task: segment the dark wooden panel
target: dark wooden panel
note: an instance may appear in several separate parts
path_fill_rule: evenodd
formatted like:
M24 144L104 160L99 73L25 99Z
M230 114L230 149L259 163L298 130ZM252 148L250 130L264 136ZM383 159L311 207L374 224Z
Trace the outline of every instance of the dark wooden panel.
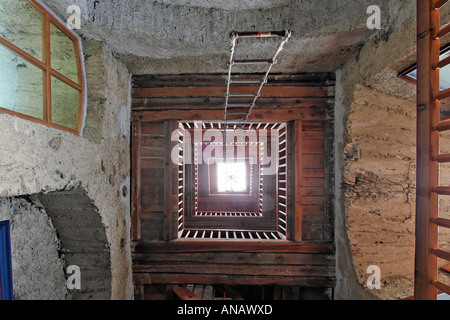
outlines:
M224 110L215 110L206 109L202 110L177 110L175 113L174 110L144 111L132 114L134 121L169 120L180 120L191 121L195 120L200 121L223 121L224 115ZM263 122L268 120L271 121L286 121L298 119L312 119L323 120L327 119L327 111L322 109L315 110L310 108L300 109L286 109L282 108L272 109L265 109L255 108L249 117L248 121L259 121Z
M323 240L324 236L324 215L322 214L309 214L306 211L303 217L303 230L302 235L303 233L304 240Z
M134 272L159 273L195 274L201 273L205 275L211 274L216 275L224 274L229 275L251 275L252 277L259 276L265 276L269 275L274 276L279 276L328 277L334 275L334 266L315 266L289 265L267 264L219 264L213 263L199 264L191 263L187 264L183 263L175 263L159 262L157 263L153 263L134 265L133 268Z
M308 169L317 169L324 168L324 159L323 155L313 155L305 154L302 156L303 168Z
M141 125L141 133L144 134L155 134L164 135L164 123L162 122L142 122Z
M218 109L223 110L224 102L224 97L186 97L188 98L170 97L142 98L137 97L132 99L133 111L157 110L198 109ZM313 97L293 98L285 97L281 98L269 97L260 97L257 102L257 107L264 109L284 108L289 109L298 108L309 109L326 109L330 108L329 97Z
M332 265L334 262L334 257L332 254L320 253L285 253L279 254L255 252L233 252L233 254L228 253L216 252L186 253L155 253L151 252L145 253L138 252L133 254L133 260L134 264L144 265L150 263L209 263L213 262L217 264L267 264L290 265Z
M302 153L305 154L323 154L324 152L324 141L322 140L305 140L307 139L303 140L303 148Z
M184 75L172 74L167 75L163 74L158 75L137 75L133 76L132 83L132 88L142 88L159 87L174 86L178 87L195 85L202 86L218 86L225 85L227 80L227 74L182 74ZM322 85L334 86L335 77L334 73L309 73L287 74L277 74L271 73L268 77L268 83L274 86L276 85L281 86L289 84L292 85L324 86ZM233 77L237 79L255 79L260 80L263 74L237 74Z
M334 276L325 277L321 276L315 277L302 276L298 277L288 276L273 276L269 275L265 276L237 275L216 274L212 275L206 275L201 273L197 274L191 274L187 275L183 274L164 274L160 273L156 274L146 273L134 273L133 280L135 283L172 284L213 284L236 285L278 285L291 286L314 287L334 287L336 281Z
M156 135L146 135L142 134L141 137L141 147L164 147L166 144L166 140L167 140L164 136Z
M187 75L138 76L133 78L133 111L133 122L139 131L133 142L139 145L138 150L133 149L134 163L138 163L138 169L133 168L134 176L138 175L140 195L140 240L133 244L133 270L135 283L198 283L278 285L333 286L335 282L334 245L325 243L329 238L324 237L329 203L325 201L329 182L326 143L330 128L327 124L333 112L329 99L334 80L331 75L280 75L273 77L264 89L256 107L252 113L250 121L278 121L302 120L301 130L296 134L301 135L302 144L294 153L295 139L291 137L288 143L291 147L287 163L292 170L297 160L301 160L297 166L301 167L296 189L294 176L287 176L288 195L292 203L294 192L301 203L301 239L306 242L297 243L288 241L196 240L178 240L166 241L176 237L178 202L178 176L168 157L168 152L171 146L168 123L177 120L223 120L223 107L225 88L225 75ZM252 86L240 89L247 92ZM321 244L308 243L322 240ZM286 211L294 212L292 207Z
M182 98L198 96L209 97L224 97L226 90L226 85L215 87L210 86L170 87L136 88L133 91L132 96L137 98L154 97L180 97ZM260 93L262 97L315 97L320 96L327 97L329 91L327 86L314 87L310 86L272 86L264 86ZM255 86L233 86L233 93L242 93L257 92L259 87Z
M302 243L297 243L290 241L275 241L256 240L248 241L230 240L224 241L218 240L214 241L192 240L175 240L168 242L148 242L142 241L133 244L133 251L139 253L151 252L154 253L161 252L170 253L184 253L215 252L221 252L225 251L234 252L258 252L281 253L325 253L334 254L335 248L333 244L325 243L318 244Z

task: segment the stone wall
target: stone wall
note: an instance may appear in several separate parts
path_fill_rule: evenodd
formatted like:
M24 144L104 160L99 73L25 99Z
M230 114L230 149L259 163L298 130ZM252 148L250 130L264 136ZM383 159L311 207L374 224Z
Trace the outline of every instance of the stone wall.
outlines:
M415 211L415 165L416 87L399 78L397 73L416 62L416 36L415 3L404 2L400 7L391 6L391 14L396 17L387 24L382 24L382 29L373 35L354 58L348 60L344 67L337 71L335 152L336 156L336 209L337 284L335 292L335 299L397 299L413 295ZM365 283L371 274L366 269L372 265L379 265L381 273L381 289L368 290ZM448 244L448 234L441 233L440 244L445 248ZM442 21L448 21L450 12L445 6L441 12ZM450 170L441 170L441 179L446 180ZM442 198L441 207L444 214L448 211ZM441 142L445 150L448 141L444 137Z
M98 210L100 220L104 227L110 252L111 292L111 299L128 299L133 297L129 232L130 226L129 216L130 208L129 200L130 162L129 146L130 140L129 124L130 102L129 94L131 79L127 68L114 58L109 48L93 41L83 41L87 74L88 103L87 108L86 125L83 135L79 136L5 114L0 114L0 142L2 149L0 160L0 196L8 198L26 195L47 194L54 192L82 188Z

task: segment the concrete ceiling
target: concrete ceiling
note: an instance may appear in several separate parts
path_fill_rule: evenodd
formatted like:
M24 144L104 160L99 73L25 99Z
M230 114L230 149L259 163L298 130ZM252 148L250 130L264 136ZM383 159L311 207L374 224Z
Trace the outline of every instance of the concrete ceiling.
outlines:
M278 60L272 72L298 72L333 71L340 67L351 56L357 53L361 45L370 39L376 34L389 32L401 18L400 14L406 17L416 13L414 1L390 0L360 0L356 1L338 0L299 0L295 1L281 0L248 0L232 1L210 0L158 0L152 1L130 0L101 0L95 1L73 0L41 0L63 18L68 17L67 7L72 4L79 5L82 11L82 29L77 31L84 37L105 41L121 60L123 60L134 74L157 73L169 73L226 72L230 47L230 31L264 31L288 29L292 31L292 36ZM267 40L248 42L237 47L237 53L244 57L254 57L254 54L267 53L269 58L273 53L274 43ZM368 6L376 4L381 8L382 18L382 30L369 30L366 25Z

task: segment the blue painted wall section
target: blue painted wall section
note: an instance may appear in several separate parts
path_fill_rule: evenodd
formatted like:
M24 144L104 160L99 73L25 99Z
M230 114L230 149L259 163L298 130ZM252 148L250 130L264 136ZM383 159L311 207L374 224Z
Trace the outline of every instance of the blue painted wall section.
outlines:
M13 300L13 292L12 269L11 253L10 230L10 225L9 221L1 221L0 224L0 290L0 300Z

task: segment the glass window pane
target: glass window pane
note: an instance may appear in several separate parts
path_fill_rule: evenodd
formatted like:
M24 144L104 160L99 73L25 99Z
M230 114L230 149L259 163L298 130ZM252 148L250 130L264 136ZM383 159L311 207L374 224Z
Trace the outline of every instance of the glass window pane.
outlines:
M40 119L43 119L44 102L43 91L43 82L44 72L5 47L0 44L0 107Z
M50 28L51 38L51 67L68 78L78 84L77 64L75 50L73 41L57 27L52 23Z
M42 14L26 0L0 0L0 36L36 58L42 61Z
M52 122L55 124L61 125L72 129L76 129L76 125L78 106L79 96L79 92L75 89L61 81L53 77L52 78L51 88L52 94Z

